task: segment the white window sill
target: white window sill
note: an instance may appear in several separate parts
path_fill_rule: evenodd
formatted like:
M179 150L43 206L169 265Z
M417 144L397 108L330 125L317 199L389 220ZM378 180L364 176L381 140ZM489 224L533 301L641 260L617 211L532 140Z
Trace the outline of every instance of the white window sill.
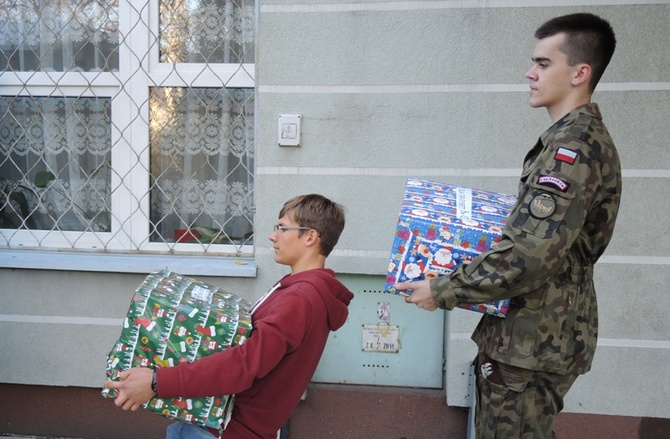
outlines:
M255 277L257 272L257 266L254 258L241 258L214 256L186 255L136 255L96 253L19 250L1 250L0 255L0 268L59 270L131 273L149 273L158 269L167 269L185 275L196 276Z

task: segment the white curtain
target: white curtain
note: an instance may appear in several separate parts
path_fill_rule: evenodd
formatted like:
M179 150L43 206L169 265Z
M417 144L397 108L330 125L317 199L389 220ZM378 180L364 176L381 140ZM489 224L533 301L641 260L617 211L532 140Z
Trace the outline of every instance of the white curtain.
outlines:
M151 219L154 229L154 240L172 240L176 229L196 229L202 242L249 244L253 222L253 139L254 120L253 89L238 89L234 90L203 88L198 89L172 88L152 88L150 122L152 160Z
M232 243L238 245L251 243L253 227L253 191L254 89L154 87L151 91L150 105L151 161L152 186L151 205L152 241L169 241L175 239L175 229L194 229L201 243ZM254 62L255 24L254 2L249 0L202 0L198 1L169 0L161 1L159 38L161 63L195 63L206 64Z
M151 241L173 241L175 228L196 228L200 230L200 242L251 244L254 207L253 203L254 89L195 88L185 87L153 87L150 94L151 180ZM6 200L10 190L24 191L37 224L35 228L90 231L110 231L111 100L106 98L20 97L4 96L0 110L0 177L4 177L3 193ZM11 2L0 2L0 71L118 71L118 0L16 0ZM240 64L254 62L255 28L254 0L162 0L159 4L159 50L161 63ZM55 178L46 190L34 186L35 173L40 171L50 171Z
M5 226L12 224L17 228L25 227L46 230L110 231L110 184L111 116L110 99L102 98L61 97L57 96L3 96L0 105L0 173L2 188L1 209ZM118 71L118 2L105 0L16 0L0 3L0 71L31 72L35 71L64 72ZM39 173L49 173L53 177L47 187L38 187L35 183ZM28 204L22 207L22 198Z
M0 2L0 71L118 71L118 54L117 50L119 42L118 23L118 0L14 0Z
M111 142L110 99L100 98L15 97L1 97L0 102L0 168L2 200L16 199L15 193L26 199L27 211L23 211L21 206L4 206L3 212L16 228L27 227L39 230L92 231L109 231L110 161ZM38 187L35 182L39 173L50 173L53 177L46 187Z

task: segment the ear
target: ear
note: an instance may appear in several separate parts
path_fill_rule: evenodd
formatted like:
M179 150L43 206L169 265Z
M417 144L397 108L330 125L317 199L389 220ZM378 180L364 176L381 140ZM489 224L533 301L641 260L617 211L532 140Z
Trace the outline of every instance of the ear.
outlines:
M580 86L584 84L588 84L591 76L592 70L591 66L587 64L583 63L576 66L575 65L575 69L571 82L572 86Z
M319 233L314 229L311 229L305 232L308 234L306 244L308 246L317 245L320 239Z

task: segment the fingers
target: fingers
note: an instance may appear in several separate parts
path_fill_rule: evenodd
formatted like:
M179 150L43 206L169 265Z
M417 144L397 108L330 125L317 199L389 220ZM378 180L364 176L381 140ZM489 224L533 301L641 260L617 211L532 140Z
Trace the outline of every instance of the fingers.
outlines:
M122 385L121 382L128 378L129 371L120 371L122 372L117 372L113 374L111 378L106 380L103 384L103 387L110 389L120 389Z
M114 381L108 380L104 382L103 386L108 389L117 389L120 387L121 383L117 381Z
M402 283L397 283L392 286L397 290L407 290L409 287L410 282L400 282Z
M135 402L129 397L127 395L125 391L120 391L118 395L114 401L114 404L119 407L125 411L129 410L134 411L138 410L142 404ZM106 382L104 387L113 388L118 388L122 384L117 382ZM114 387L108 387L108 383L114 384Z
M438 307L435 301L430 293L429 289L420 289L414 289L413 294L405 296L404 301L409 304L415 304L419 308L424 309L430 311L435 311Z
M132 411L136 411L140 406L140 405L129 400L127 400L123 405L122 409L128 411L128 410Z
M104 388L111 389L119 391L118 392L114 401L114 404L124 410L133 410L133 405L132 401L128 398L124 389L125 385L124 381L129 377L127 371L123 371L118 373L111 379L106 380L103 384Z
M136 411L141 405L134 402L129 399L120 399L120 398L116 400L115 404L119 407L126 411L130 410L131 411Z
M103 385L106 388L116 390L115 405L125 410L136 411L152 398L156 395L151 388L151 382L152 370L145 367L135 367L119 373L110 380L105 381Z

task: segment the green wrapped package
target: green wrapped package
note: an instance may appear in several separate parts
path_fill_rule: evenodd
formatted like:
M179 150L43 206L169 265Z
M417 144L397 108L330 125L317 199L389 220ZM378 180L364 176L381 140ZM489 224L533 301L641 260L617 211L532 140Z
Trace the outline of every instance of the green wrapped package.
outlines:
M157 368L174 366L181 362L188 362L243 343L251 332L250 303L217 287L165 270L160 270L150 274L136 290L125 318L120 336L107 358L106 377L111 380L118 379L118 373L133 367ZM169 418L219 429L232 408L233 395L220 395L201 398L181 398L167 399L155 397L142 406L146 409ZM117 390L105 389L101 392L105 397L116 398Z

